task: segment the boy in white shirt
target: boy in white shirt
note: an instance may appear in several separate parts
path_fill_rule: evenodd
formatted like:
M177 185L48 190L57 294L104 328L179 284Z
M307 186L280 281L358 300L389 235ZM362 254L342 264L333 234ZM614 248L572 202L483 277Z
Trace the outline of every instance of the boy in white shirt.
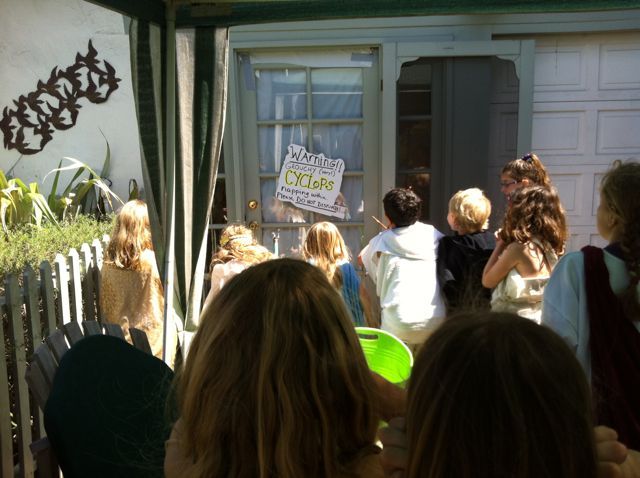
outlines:
M388 224L387 229L375 236L362 251L359 257L367 272L375 284L382 311L382 329L391 332L409 345L415 350L441 322L445 315L445 307L437 280L436 265L438 241L443 235L432 226L419 222L422 200L410 189L396 188L389 191L384 197L383 202L385 214Z

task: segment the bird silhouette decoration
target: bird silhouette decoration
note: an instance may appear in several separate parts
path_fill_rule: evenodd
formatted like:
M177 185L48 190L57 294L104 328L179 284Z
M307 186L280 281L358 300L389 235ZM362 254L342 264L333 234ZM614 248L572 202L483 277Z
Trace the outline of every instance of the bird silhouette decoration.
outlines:
M109 62L97 58L98 53L89 40L87 55L76 54L75 63L64 70L54 66L47 81L38 80L35 90L13 101L14 107L4 107L0 124L0 130L3 134L4 145L5 149L17 149L21 154L28 155L40 152L52 138L55 130L66 130L75 126L81 106L80 100L85 99L94 104L104 103L117 88L121 79L116 77L116 70Z

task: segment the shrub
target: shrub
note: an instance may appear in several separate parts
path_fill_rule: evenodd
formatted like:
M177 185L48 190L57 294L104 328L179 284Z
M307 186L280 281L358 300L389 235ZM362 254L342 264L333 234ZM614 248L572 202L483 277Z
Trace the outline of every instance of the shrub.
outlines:
M90 216L80 215L71 221L62 221L59 226L52 223L43 223L41 228L29 223L10 230L5 235L0 237L0 285L4 285L5 274L21 272L29 263L36 271L43 260L53 262L57 253L65 254L72 248L79 250L81 245L85 242L89 244L96 238L101 238L105 234L110 234L113 227L115 216L111 215L105 220L99 221Z

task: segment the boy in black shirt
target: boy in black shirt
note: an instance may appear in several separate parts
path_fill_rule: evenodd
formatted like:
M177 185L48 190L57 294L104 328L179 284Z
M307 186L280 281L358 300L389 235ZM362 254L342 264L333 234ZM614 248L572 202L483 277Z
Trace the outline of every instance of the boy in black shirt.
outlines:
M487 230L489 217L491 212L491 203L481 190L476 187L460 191L453 195L449 202L448 222L455 235L440 238L437 256L437 268L438 280L446 301L448 315L456 311L466 309L489 309L491 291L482 286L481 281L483 269L495 246L495 235Z

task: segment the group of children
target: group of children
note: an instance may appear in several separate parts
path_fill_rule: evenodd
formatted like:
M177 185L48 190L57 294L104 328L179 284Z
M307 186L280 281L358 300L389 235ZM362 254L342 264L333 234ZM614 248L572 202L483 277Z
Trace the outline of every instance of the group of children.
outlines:
M614 166L603 178L597 220L599 234L611 243L604 250L591 247L562 257L568 232L560 200L541 161L532 153L506 164L499 179L509 205L497 233L487 230L492 206L479 188L457 192L450 200L448 222L455 234L446 237L429 225L419 222L421 201L411 190L396 188L386 194L383 201L388 226L362 250L359 259L376 286L383 327L419 352L406 395L368 370L353 325L371 323L369 300L353 266L347 249L335 225L325 222L312 225L303 248L304 261L275 259L243 228L225 230L212 268L212 288L186 362L176 377L180 415L167 446L165 476L276 476L371 477L382 476L427 477L512 476L523 478L542 476L593 477L603 469L611 469L625 476L640 476L640 455L619 443L640 450L640 285L640 164L634 161ZM150 243L125 245L126 253L117 253L117 240L106 255L103 279L120 281L113 269L144 269L145 255L134 248L151 249ZM405 421L382 434L386 449L381 458L375 445L378 421L403 414Z

